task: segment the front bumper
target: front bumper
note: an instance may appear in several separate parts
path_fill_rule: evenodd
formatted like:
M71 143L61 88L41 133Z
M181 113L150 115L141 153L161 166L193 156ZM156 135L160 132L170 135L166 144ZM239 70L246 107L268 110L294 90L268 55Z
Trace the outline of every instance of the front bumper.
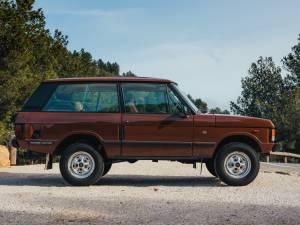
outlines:
M261 146L261 152L265 154L269 154L273 149L275 145L275 143L262 143Z

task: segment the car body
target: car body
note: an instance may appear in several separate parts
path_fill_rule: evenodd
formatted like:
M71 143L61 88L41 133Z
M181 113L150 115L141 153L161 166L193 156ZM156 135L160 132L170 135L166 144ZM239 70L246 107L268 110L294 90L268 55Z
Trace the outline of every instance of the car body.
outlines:
M207 114L199 113L194 105L183 92L179 91L177 84L172 81L164 79L133 77L92 77L90 78L69 78L49 80L42 82L17 115L15 122L15 130L18 146L36 152L46 153L50 155L61 155L71 145L75 143L84 143L93 147L103 158L103 163L110 165L115 162L124 161L133 162L137 160L174 160L186 163L194 163L202 161L211 162L214 171L216 164L215 159L219 151L225 146L232 143L242 143L248 146L257 153L268 153L272 150L274 143L274 125L270 120L240 116Z

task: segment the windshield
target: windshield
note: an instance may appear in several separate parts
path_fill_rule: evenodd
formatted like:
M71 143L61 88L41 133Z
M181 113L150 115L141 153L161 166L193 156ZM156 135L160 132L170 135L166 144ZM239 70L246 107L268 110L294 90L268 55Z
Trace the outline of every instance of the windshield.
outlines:
M188 98L187 94L180 89L179 89L177 84L173 83L170 84L176 89L178 93L180 93L182 97L183 97L185 102L191 107L194 112L199 112L199 110L192 101Z

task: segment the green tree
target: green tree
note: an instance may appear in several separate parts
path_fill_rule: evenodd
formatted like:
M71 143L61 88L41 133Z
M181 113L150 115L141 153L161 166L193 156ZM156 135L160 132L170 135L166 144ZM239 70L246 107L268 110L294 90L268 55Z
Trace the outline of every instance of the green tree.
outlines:
M285 57L284 57L282 61L285 68L290 73L288 77L289 80L292 80L292 83L297 86L299 87L300 83L300 35L299 33L298 42L298 43L292 47L292 52L290 53Z
M205 113L209 112L208 111L207 103L200 98L193 99L191 95L188 94L188 98L195 104L200 111L200 112Z
M265 57L267 58L260 57L256 63L253 63L248 71L248 76L242 79L242 92L240 97L238 97L237 102L231 102L231 110L236 114L266 118L271 119L279 129L279 134L281 137L283 133L282 129L283 125L283 112L284 108L281 104L283 100L282 95L284 88L284 82L281 75L281 68L275 65L271 57Z
M122 76L127 77L135 77L136 75L131 71L126 72L124 73L123 71Z
M298 43L292 47L291 52L287 56L282 59L283 66L289 73L285 78L286 89L285 92L285 99L287 107L288 119L287 127L288 125L291 132L288 133L290 142L289 148L296 148L296 147L300 150L300 34L298 38Z
M298 128L299 114L296 113L296 103L297 99L295 93L295 85L290 77L283 78L281 74L281 68L275 65L271 57L265 57L267 58L260 57L257 62L252 64L248 72L248 76L242 79L242 92L240 97L238 97L237 102L231 102L231 109L234 113L243 115L259 117L270 119L274 122L277 130L277 140L283 142L286 147L295 142L297 132Z
M41 10L32 10L33 1L25 1L17 0L16 2L4 1L0 1L0 22L1 26L0 33L0 98L0 120L6 128L12 117L12 116L28 96L41 80L54 77L56 77L51 61L54 58L49 55L50 41L47 37L49 36L49 31L43 28L45 25L44 16Z
M280 104L281 98L281 94L283 90L284 84L281 74L281 68L276 66L273 61L271 57L264 58L260 57L256 63L253 63L248 71L248 76L242 79L242 92L236 103L231 102L231 109L234 113L244 115L249 115L258 117L269 118L274 118L274 114L277 108L277 104Z
M45 26L46 24L44 15L42 9L33 9L34 0L17 0L13 1L7 0L0 0L0 142L4 141L14 114L22 106L24 102L32 93L42 80L58 77L91 76L115 76L119 75L119 66L117 63L103 62L101 59L97 60L93 59L91 54L83 49L79 51L70 52L67 48L68 38L56 29L53 36Z
M209 109L209 113L214 114L230 114L230 112L229 111L225 109L225 110L220 109L222 108L216 107L214 108Z

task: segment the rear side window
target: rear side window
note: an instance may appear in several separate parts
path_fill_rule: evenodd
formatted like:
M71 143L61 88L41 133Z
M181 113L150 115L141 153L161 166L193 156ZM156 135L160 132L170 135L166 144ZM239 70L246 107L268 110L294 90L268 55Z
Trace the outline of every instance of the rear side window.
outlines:
M119 112L119 108L117 88L115 84L103 84L92 83L88 84L60 84L50 98L45 106L44 105L43 111L62 112L106 112L108 113Z
M57 85L56 83L42 83L34 92L30 98L27 101L23 107L21 111L28 112L40 111L47 101L52 94L55 89L56 89Z

